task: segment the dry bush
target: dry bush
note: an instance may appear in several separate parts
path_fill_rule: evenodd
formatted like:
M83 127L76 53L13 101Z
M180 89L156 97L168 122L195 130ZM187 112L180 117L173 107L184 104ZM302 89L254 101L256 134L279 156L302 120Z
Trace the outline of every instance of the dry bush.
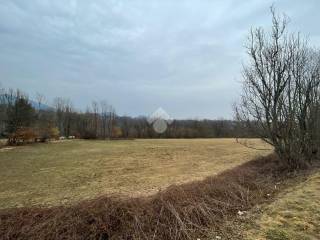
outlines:
M57 140L59 139L60 133L58 128L56 127L51 127L49 130L50 139L51 138Z
M59 139L59 131L57 127L47 126L45 127L40 127L36 129L37 135L37 139L41 142L45 142L51 139L55 139L55 140Z
M8 144L11 145L22 144L30 142L34 142L36 138L36 134L37 135L33 128L27 127L20 127L13 133L9 135L8 140Z
M114 127L112 130L112 137L115 138L121 138L122 134L123 136L122 131L120 127Z
M274 175L279 169L279 165L275 156L270 156L251 161L233 169L224 172L216 176L207 178L202 181L197 181L177 186L173 185L166 190L149 197L121 198L116 196L102 197L98 199L82 202L75 206L44 208L27 208L4 210L0 212L0 239L193 239L193 237L202 237L208 228L220 229L224 220L235 217L238 211L246 210L258 203L263 202L266 198L267 193L272 194L275 182L280 180Z

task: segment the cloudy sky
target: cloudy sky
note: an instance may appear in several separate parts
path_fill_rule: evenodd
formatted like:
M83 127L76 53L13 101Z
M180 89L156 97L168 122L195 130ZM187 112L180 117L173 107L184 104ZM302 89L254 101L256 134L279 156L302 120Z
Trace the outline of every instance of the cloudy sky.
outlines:
M320 1L316 0L295 1L291 0L270 1L266 0L206 0L161 0L156 1L148 0L113 0L70 0L0 0L0 82L3 87L19 88L33 96L38 92L45 94L49 102L56 96L70 98L78 109L84 109L93 100L98 101L104 99L114 106L120 115L148 115L159 107L163 107L173 118L232 118L232 104L240 93L241 65L245 60L244 44L250 27L270 25L269 6L274 3L279 12L285 12L291 19L291 28L308 35L312 44L320 45L319 11Z

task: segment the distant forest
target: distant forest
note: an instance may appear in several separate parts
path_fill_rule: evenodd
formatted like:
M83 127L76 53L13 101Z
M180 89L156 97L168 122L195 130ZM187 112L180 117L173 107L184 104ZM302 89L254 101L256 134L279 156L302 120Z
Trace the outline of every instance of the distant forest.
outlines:
M7 138L10 144L15 144L33 141L45 141L49 139L68 138L95 139L112 139L157 138L204 138L241 137L254 137L249 131L245 130L238 122L231 120L174 120L168 125L168 129L162 134L157 133L149 123L146 117L137 117L121 116L117 115L115 109L105 101L98 102L93 101L86 111L79 111L74 108L70 100L61 98L56 98L50 106L46 104L44 95L38 94L34 100L30 100L26 94L19 90L7 89L0 89L0 133L2 138Z

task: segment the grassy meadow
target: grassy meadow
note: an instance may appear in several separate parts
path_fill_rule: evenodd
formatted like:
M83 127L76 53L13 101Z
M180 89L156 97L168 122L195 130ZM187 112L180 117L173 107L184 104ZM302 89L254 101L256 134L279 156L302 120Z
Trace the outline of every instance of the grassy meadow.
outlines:
M73 203L85 199L90 199L105 194L121 194L133 196L151 194L172 184L184 183L189 181L202 179L207 176L213 175L227 169L232 168L258 156L267 155L272 150L256 150L248 148L238 143L233 139L155 139L153 140L130 140L108 141L71 140L44 144L37 144L25 146L0 149L0 208L19 207L37 205L45 205L49 206ZM256 147L269 148L259 140L248 140L251 145Z

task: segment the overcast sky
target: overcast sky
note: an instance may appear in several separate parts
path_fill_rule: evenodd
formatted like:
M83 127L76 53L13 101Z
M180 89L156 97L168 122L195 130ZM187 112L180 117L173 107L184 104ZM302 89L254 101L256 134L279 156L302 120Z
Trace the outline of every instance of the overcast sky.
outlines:
M245 51L243 47L250 27L270 25L269 6L274 3L279 12L285 12L291 19L291 28L308 35L312 44L320 45L320 0L293 1L289 0L278 1L258 0L239 1L197 0L192 1L174 0L169 1L163 0L154 1L90 0L73 1L61 0L0 0L0 82L3 87L20 88L33 97L37 91L46 95L49 102L56 96L70 98L78 109L84 109L93 100L99 101L105 99L116 108L117 113L121 115L148 115L159 107L167 111L170 116L176 118L232 118L232 104L240 93L241 65L245 60Z

